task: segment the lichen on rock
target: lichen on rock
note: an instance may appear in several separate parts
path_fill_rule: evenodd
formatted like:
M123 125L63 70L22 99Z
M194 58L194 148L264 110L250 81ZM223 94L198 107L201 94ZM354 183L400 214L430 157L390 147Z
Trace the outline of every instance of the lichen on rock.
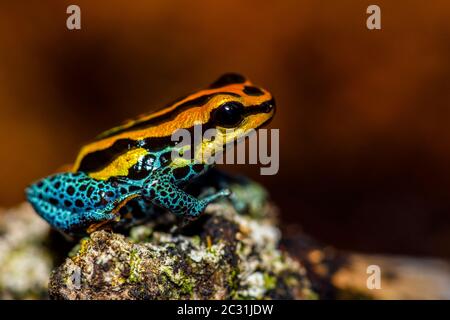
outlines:
M75 242L50 229L49 225L36 214L27 203L7 210L0 210L0 299L127 299L416 299L449 299L450 266L447 262L431 259L391 256L372 256L343 252L319 243L294 225L283 226L283 238L277 224L277 209L268 199L268 193L254 182L236 180L228 185L234 193L231 198L208 206L207 211L197 220L187 224L167 212L144 224L135 226L130 230L97 231ZM367 269L368 265L379 265L383 272L381 276L382 290L370 290L367 286ZM209 192L200 185L198 196Z
M45 222L36 215L28 204L24 204L14 208L0 212L0 299L26 299L47 298L47 290L48 276L53 266L53 260L50 251L43 244L47 239L50 228Z
M98 231L83 239L74 254L53 272L50 280L49 293L52 298L63 299L302 299L315 298L316 294L312 290L304 268L285 252L279 250L280 231L275 225L275 208L267 203L258 218L250 214L238 214L229 201L223 201L210 206L201 218L184 227L168 227L157 221L132 228L128 236L106 231Z

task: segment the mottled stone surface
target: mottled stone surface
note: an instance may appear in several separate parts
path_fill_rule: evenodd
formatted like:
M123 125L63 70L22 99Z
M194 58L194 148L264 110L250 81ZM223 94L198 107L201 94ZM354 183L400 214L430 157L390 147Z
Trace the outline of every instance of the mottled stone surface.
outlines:
M48 277L53 267L53 260L50 252L44 244L46 242L50 228L43 220L36 215L28 204L24 204L11 209L0 211L0 299L34 299L47 297L47 291Z
M433 258L414 258L405 256L391 255L375 255L348 253L346 256L346 263L332 276L331 281L332 285L337 289L337 298L342 299L357 298L383 300L407 300L411 299L428 300L450 300L450 262ZM378 288L375 278L376 275L373 267L378 268L380 278Z
M50 297L61 299L262 299L266 298L279 299L313 299L318 296L311 288L306 272L300 263L294 260L286 253L279 250L280 231L274 226L274 209L268 205L264 209L264 214L257 219L249 215L239 215L229 203L224 202L209 206L203 217L189 226L176 230L157 230L162 227L157 222L133 228L129 237L104 231L95 232L88 238L83 239L71 257L53 272L50 283Z
M291 225L283 227L283 238L277 223L277 209L268 199L267 192L257 184L241 179L229 184L234 193L231 198L209 206L206 213L196 221L186 224L166 212L149 223L116 233L106 230L94 232L90 236L80 240L66 238L54 231L26 204L0 211L0 299L166 299L450 299L450 264L442 260L383 255L366 255L342 252L322 244L309 237L298 227ZM369 266L379 266L381 274L381 288L370 290L367 285ZM200 182L198 194L205 194L215 190L204 190Z

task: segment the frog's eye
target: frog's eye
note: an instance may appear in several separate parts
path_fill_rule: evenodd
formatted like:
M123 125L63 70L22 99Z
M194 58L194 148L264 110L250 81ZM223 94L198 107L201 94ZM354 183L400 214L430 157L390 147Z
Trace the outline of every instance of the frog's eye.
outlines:
M243 120L244 116L244 108L242 104L238 102L232 101L223 104L215 110L212 116L215 123L220 126L225 127L233 127L238 125Z

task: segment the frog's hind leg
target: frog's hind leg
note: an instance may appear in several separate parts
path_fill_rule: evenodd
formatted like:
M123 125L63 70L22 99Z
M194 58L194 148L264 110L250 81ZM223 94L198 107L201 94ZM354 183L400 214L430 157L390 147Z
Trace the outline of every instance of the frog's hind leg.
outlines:
M30 200L37 213L51 225L55 228L66 233L75 234L85 233L86 227L92 224L101 222L114 220L117 217L113 214L106 213L98 210L88 211L80 215L61 207L55 206L45 201L39 200L36 201Z
M113 210L122 199L131 196L128 194L121 196L113 186L100 181L93 180L83 173L61 173L45 178L30 186L26 190L27 198L38 214L54 227L66 233L83 233L92 224L114 220L117 216Z

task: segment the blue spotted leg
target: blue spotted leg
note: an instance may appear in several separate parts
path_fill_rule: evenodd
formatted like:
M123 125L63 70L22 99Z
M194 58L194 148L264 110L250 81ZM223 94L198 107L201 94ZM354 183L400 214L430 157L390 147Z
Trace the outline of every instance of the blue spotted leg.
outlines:
M116 210L121 204L134 197L139 195L139 190L132 189L128 186L120 186L102 181L92 179L82 172L76 173L60 173L36 182L26 189L26 194L29 201L38 214L50 224L60 230L69 233L83 232L91 225L96 223L112 221L119 217Z
M221 190L214 194L208 196L202 199L198 199L182 190L175 182L173 176L162 173L164 174L157 175L147 180L144 184L144 188L142 192L143 197L146 197L156 205L167 209L178 216L182 216L186 218L196 218L202 213L208 205L216 200L216 199L229 196L232 193L227 189Z

